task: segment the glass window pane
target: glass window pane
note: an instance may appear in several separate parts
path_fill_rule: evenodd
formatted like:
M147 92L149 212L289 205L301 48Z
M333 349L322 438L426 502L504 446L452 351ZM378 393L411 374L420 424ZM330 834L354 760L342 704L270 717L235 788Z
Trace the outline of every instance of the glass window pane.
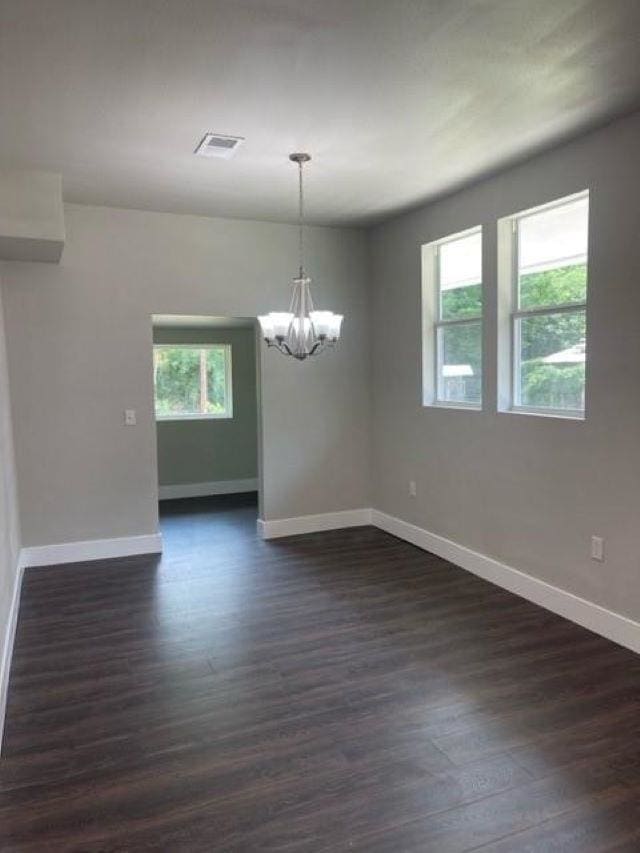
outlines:
M586 298L587 276L587 267L587 263L567 266L519 276L519 308L524 309L543 307L551 307L563 304L585 302Z
M206 412L212 414L224 414L227 408L226 397L227 397L226 378L226 350L222 347L218 347L207 350L207 405Z
M482 344L481 339L482 325L481 321L438 327L438 373L437 377L438 393L438 400L442 402L460 402L480 404L482 393Z
M481 285L482 271L481 266L482 260L481 247L482 239L481 232L479 231L464 237L441 244L438 251L439 267L440 309L440 319L456 319L473 316L478 317L482 312L482 289Z
M523 309L535 307L552 306L570 302L582 302L586 301L588 229L588 197L583 198L536 213L518 218L518 265L519 307Z
M154 349L154 362L156 405L156 414L162 416L200 412L200 354L197 348L163 347Z
M469 317L479 317L482 313L482 285L478 283L441 292L440 318L445 320L450 319L461 319Z
M533 407L562 410L584 410L586 343L586 319L584 310L520 318L515 321L516 361L516 404Z
M160 417L176 417L208 414L215 415L225 415L230 409L229 401L230 390L227 386L227 360L229 351L226 346L200 347L188 346L154 347L155 414Z

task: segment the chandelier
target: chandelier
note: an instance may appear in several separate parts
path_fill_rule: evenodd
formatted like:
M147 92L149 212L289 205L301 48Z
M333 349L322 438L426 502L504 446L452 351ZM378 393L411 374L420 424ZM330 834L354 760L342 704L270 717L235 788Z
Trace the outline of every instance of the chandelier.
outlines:
M311 280L306 274L304 267L304 207L303 184L303 164L311 160L310 155L305 153L292 153L289 159L298 165L299 185L299 272L298 277L293 279L293 292L288 312L274 312L258 317L264 339L269 347L275 347L283 354L301 360L305 359L335 345L339 338L343 316L332 312L315 310L310 291Z

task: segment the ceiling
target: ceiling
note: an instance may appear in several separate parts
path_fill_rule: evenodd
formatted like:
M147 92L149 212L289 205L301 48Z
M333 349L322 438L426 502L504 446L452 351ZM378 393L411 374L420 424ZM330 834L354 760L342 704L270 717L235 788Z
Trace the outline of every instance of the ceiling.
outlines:
M0 167L61 171L67 201L177 212L291 221L296 211L296 175L286 156L293 150L308 150L314 158L307 171L308 218L317 223L367 224L429 199L640 104L640 0L0 0ZM194 157L193 150L206 131L244 136L247 140L231 160Z

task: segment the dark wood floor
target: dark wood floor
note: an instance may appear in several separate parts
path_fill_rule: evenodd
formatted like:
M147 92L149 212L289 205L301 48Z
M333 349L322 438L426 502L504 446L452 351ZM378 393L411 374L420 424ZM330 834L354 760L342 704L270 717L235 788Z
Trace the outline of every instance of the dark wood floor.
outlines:
M639 657L372 527L265 542L255 538L255 506L246 499L214 500L167 505L163 519L165 555L27 571L25 577L9 699L5 754L0 771L0 848L4 851L362 851L519 851L640 851L640 661Z

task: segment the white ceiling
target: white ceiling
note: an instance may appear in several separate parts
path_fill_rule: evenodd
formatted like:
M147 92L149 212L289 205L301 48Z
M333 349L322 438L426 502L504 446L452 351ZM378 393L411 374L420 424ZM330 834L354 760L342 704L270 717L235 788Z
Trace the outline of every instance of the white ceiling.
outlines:
M368 223L439 194L640 103L640 0L0 0L0 166L61 171L66 200L156 210L290 221L295 215L295 172L286 155L293 150L308 150L315 158L308 168L309 219L321 223ZM247 141L230 161L194 157L192 152L206 130L243 136Z

